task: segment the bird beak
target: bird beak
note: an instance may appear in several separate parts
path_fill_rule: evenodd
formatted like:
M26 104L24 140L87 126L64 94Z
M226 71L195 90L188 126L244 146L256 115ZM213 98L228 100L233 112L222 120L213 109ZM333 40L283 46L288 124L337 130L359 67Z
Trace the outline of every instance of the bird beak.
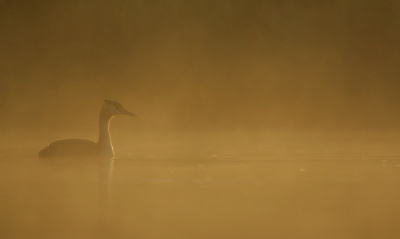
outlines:
M129 112L126 110L122 108L119 109L122 114L134 117L138 116L134 114L130 112Z

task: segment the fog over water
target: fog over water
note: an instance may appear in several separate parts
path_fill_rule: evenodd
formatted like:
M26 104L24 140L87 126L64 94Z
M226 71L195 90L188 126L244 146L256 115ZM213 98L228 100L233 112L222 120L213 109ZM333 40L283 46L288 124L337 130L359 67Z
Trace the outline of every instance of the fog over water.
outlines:
M134 123L121 118L115 128L133 134L170 133L194 131L203 132L283 129L386 130L398 129L399 104L397 98L399 69L399 18L397 1L226 1L222 2L208 1L43 1L39 2L2 0L0 4L0 84L2 135L35 139L39 136L56 138L74 130L89 137L97 130L97 115L103 99L115 99L140 116Z
M0 0L0 181L0 238L330 238L398 238L399 233L400 107L399 93L400 59L400 2L392 0L269 0L192 1L98 0L60 0L56 1ZM80 138L96 141L98 136L98 116L105 99L116 100L138 117L117 116L111 123L111 131L116 157L114 161L75 159L41 160L36 153L48 144L59 139Z

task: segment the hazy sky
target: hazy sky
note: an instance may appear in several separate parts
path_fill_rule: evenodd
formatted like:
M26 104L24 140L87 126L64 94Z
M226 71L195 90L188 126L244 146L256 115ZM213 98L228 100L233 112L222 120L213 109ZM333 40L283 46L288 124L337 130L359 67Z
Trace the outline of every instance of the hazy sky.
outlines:
M162 130L180 131L193 130L206 131L219 130L289 128L399 128L400 104L399 94L400 52L400 2L393 0L270 0L237 0L225 1L191 0L152 1L140 0L85 0L81 1L63 0L56 1L0 0L0 106L3 124L0 132L7 134L29 133L34 136L39 130L49 132L97 130L97 116L104 99L113 99L140 116L131 130L149 131ZM125 126L132 124L125 119L119 122Z

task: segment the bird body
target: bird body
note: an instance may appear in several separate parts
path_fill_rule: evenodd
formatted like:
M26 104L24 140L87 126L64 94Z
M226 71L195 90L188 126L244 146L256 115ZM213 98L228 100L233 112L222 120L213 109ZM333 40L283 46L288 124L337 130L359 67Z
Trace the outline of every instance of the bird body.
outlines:
M68 139L64 140L59 140L54 142L50 144L45 148L39 152L39 158L52 157L87 157L96 156L96 149L97 143L87 140L79 139Z
M132 116L136 116L136 115L125 110L120 103L113 101L109 100L105 100L106 104L104 104L100 112L99 123L99 138L97 143L91 141L79 139L69 139L56 141L50 144L45 148L39 152L39 158L62 157L98 157L107 158L111 159L114 158L114 152L110 135L109 131L109 127L111 119L116 115L122 114Z

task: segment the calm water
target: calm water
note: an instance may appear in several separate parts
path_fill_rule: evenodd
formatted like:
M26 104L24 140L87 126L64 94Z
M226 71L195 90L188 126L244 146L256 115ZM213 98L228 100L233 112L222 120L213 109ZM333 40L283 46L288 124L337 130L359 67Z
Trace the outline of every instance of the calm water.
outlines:
M287 149L271 150L254 147L245 149L227 148L215 150L211 148L181 149L177 147L166 147L160 150L119 151L114 161L80 160L55 160L45 161L37 159L35 150L3 150L0 154L0 211L1 215L0 238L146 238L150 239L181 238L350 238L399 238L400 234L400 150L382 151L347 147L344 151L331 148L321 150L309 150Z

